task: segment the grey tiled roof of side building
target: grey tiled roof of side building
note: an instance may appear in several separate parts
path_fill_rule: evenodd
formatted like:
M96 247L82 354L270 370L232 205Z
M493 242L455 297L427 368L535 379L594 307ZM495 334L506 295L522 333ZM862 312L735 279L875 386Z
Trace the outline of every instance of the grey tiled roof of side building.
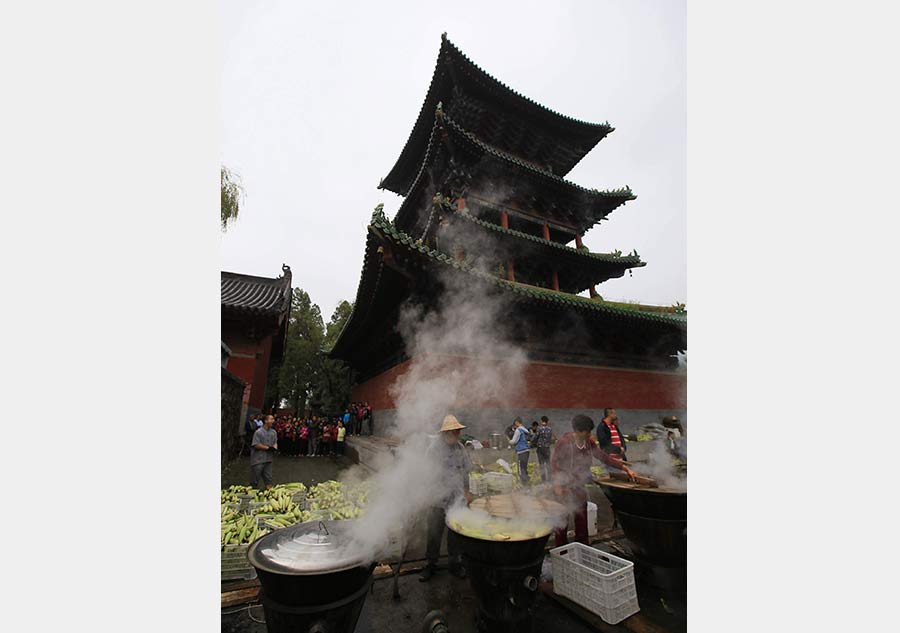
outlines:
M278 314L289 310L291 298L291 275L289 267L283 266L283 274L276 278L271 278L221 271L221 304L223 308L259 314Z

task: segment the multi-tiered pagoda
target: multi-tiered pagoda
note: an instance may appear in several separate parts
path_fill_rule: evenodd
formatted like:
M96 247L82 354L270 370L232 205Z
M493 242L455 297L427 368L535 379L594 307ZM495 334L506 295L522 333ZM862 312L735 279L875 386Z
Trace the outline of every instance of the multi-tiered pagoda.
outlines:
M677 370L677 353L686 349L686 315L680 309L604 302L595 286L645 264L636 253L591 253L582 243L582 235L635 196L628 187L605 191L586 189L563 178L613 128L607 123L586 123L558 114L511 90L472 63L443 35L433 79L415 125L399 158L380 186L405 197L392 222L377 208L370 224L361 279L353 312L331 354L354 367L358 381L351 398L370 402L376 412L376 429L389 429L394 407L387 388L412 362L396 327L401 306L410 301L435 306L448 274L476 292L499 294L509 302L509 319L498 325L498 335L510 338L528 353L524 390L515 395L515 409L468 411L468 422L476 433L494 431L516 413L531 421L545 414L566 426L574 411L598 414L603 407L616 407L626 428L658 419L658 415L685 414L685 373Z

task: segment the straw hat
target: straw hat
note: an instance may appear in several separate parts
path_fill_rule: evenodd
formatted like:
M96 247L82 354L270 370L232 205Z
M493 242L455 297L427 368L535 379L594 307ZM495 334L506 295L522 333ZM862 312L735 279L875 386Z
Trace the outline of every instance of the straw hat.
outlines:
M447 415L444 419L440 431L442 432L449 431L466 428L465 426L460 424L456 417L452 415Z

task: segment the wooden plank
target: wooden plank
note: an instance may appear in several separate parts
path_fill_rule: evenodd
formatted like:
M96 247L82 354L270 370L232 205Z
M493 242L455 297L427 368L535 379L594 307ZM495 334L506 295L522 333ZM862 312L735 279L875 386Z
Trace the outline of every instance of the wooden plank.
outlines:
M227 608L232 607L253 602L257 600L260 588L257 587L227 592L221 594L221 608Z
M223 594L229 592L244 589L259 587L260 583L258 579L226 581L221 584Z
M426 565L427 561L423 560L404 563L401 567L399 573L401 575L405 575L421 571ZM396 564L394 565L383 565L376 567L373 573L373 578L377 580L385 578L389 578L394 575L396 568Z
M597 630L606 633L620 633L623 627L633 633L667 633L666 629L652 623L639 613L632 615L616 625L612 625L603 621L600 617L568 599L555 593L552 581L547 581L539 583L539 591L576 615Z

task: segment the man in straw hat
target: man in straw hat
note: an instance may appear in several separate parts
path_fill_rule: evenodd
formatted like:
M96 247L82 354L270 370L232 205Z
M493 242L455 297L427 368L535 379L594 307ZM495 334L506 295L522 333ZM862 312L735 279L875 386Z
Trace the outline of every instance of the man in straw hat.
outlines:
M464 497L469 504L474 498L468 489L468 476L473 467L467 452L460 440L461 429L466 428L452 415L447 415L443 421L438 438L427 451L427 458L437 464L442 476L442 484L435 500L428 512L427 521L427 539L426 552L427 564L420 576L420 581L428 581L435 572L440 551L441 542L445 529L446 509ZM450 572L461 578L467 575L453 533L448 531L447 543Z

